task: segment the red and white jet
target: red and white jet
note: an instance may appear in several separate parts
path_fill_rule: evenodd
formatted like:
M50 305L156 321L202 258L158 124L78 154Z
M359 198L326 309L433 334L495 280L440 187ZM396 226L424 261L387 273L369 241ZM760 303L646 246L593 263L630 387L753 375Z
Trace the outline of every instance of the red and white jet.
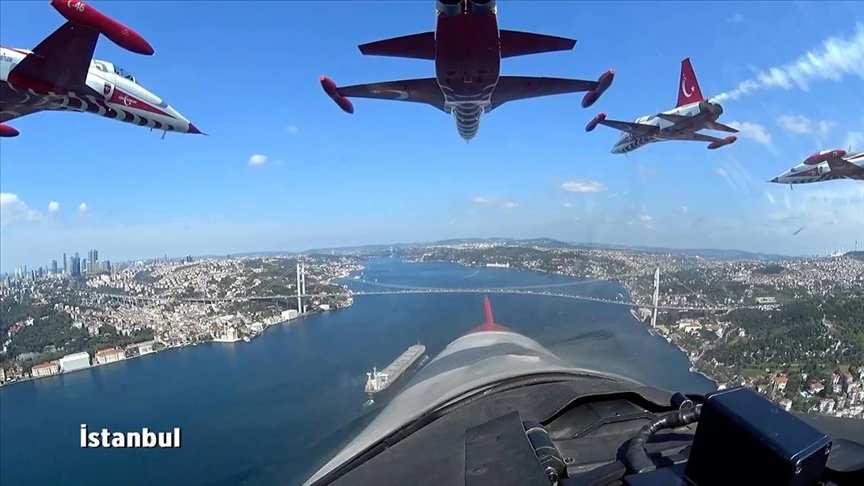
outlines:
M806 158L803 162L784 173L774 178L769 182L781 184L797 184L821 182L832 180L848 179L857 180L864 180L864 152L850 154L841 149L835 149L818 152Z
M549 52L570 50L575 46L576 40L546 35L498 29L496 0L437 0L437 18L435 31L388 39L358 46L361 54L368 55L434 60L436 72L436 78L414 79L340 87L325 75L319 78L325 92L345 113L354 114L354 108L349 98L353 97L425 103L453 116L460 136L468 142L478 133L480 116L510 101L577 92L587 92L582 102L582 107L592 106L612 84L615 72L611 69L593 81L540 77L500 76L500 60L505 58Z
M67 21L32 50L0 47L0 137L15 137L20 132L6 123L13 119L47 110L88 112L116 120L163 131L202 134L191 122L157 96L139 85L133 76L109 62L91 59L100 34L105 36L124 49L143 55L152 55L155 51L143 37L131 29L108 17L84 2L72 0L52 0L51 4Z
M696 132L703 129L709 129L733 133L738 133L737 129L721 124L716 121L723 112L722 105L704 98L689 58L685 58L682 62L678 92L678 100L675 108L655 115L647 115L639 118L632 122L609 120L606 113L599 113L586 127L586 131L590 132L600 124L625 132L615 144L611 152L615 154L626 154L651 143L674 140L682 140L708 142L708 149L716 149L735 142L738 138L732 135L722 139Z

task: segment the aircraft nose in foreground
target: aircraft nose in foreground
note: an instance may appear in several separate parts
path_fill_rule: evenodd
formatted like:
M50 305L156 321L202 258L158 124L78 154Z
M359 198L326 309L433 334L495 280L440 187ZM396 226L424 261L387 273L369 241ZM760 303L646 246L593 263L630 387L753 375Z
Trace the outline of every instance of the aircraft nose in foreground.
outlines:
M198 134L207 135L202 132L190 121L181 114L175 109L169 105L166 110L171 115L173 119L171 124L174 128L174 130L181 133Z

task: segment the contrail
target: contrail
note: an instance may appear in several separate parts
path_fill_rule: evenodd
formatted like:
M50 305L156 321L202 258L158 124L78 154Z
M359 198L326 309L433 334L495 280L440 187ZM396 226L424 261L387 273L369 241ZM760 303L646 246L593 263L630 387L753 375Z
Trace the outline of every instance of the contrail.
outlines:
M778 88L789 90L796 86L801 90L808 91L810 82L825 80L840 81L845 75L856 75L864 80L864 24L857 23L854 35L848 38L834 37L827 39L820 48L809 51L793 62L784 66L771 68L766 71L759 72L756 78L741 82L736 89L717 95L712 99L716 101L737 100L742 96L754 91Z

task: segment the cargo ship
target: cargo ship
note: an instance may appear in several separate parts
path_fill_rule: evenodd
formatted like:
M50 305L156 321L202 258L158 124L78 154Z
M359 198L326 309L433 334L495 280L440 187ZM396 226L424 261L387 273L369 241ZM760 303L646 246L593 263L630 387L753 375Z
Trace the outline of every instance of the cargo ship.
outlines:
M365 387L365 391L370 399L377 394L384 392L394 383L410 372L423 365L429 359L425 353L426 349L424 345L418 344L411 346L397 358L380 372L374 367L372 372L367 374L367 382Z

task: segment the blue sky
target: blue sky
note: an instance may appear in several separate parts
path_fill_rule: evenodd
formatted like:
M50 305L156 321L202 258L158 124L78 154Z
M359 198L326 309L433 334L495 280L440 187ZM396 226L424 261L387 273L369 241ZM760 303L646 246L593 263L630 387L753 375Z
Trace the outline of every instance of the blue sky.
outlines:
M96 248L108 259L286 249L477 236L550 237L567 240L683 247L710 247L807 254L864 245L864 183L846 180L791 189L765 182L821 148L864 148L864 12L859 3L703 2L499 2L500 27L572 37L579 41L574 51L503 60L501 74L595 78L610 67L618 72L614 84L593 108L581 109L581 94L513 102L483 117L478 137L468 145L457 136L452 119L427 105L355 99L356 115L343 114L321 90L317 77L325 73L342 85L435 76L432 62L360 56L356 44L434 29L434 1L93 2L92 5L143 34L157 51L153 57L137 56L101 38L95 58L109 60L136 75L140 84L166 100L210 136L167 135L85 114L43 113L12 121L22 136L0 141L0 188L3 194L0 234L0 267L44 265L66 253ZM619 132L603 127L585 134L584 126L599 110L624 121L674 107L681 58L690 56L706 97L729 92L722 121L742 124L739 142L712 152L701 143L669 142L647 146L627 156L608 153ZM4 46L31 48L64 22L46 1L5 1L0 4L0 40ZM264 164L249 164L255 154L266 156Z

